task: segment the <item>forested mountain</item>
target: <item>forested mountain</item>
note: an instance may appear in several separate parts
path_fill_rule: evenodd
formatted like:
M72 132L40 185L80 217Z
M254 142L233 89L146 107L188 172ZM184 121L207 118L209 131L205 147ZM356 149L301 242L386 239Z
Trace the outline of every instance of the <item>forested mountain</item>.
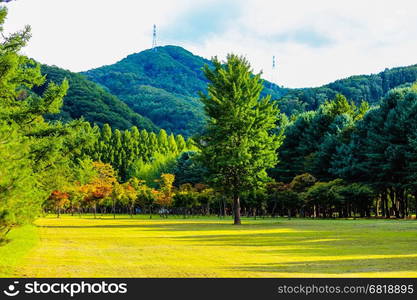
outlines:
M352 76L345 79L338 80L329 84L316 88L291 89L280 101L280 109L287 114L291 114L295 112L302 112L308 110L315 110L327 100L334 99L337 94L342 94L359 105L361 101L366 101L371 105L379 104L381 98L385 96L389 90L398 87L407 87L417 80L417 65L405 67L399 67L385 70L377 74Z
M108 123L114 128L125 129L135 126L153 131L162 128L171 133L181 134L187 137L202 131L205 118L202 105L198 98L198 92L206 90L207 82L202 72L204 64L212 65L210 61L177 46L164 46L130 55L117 63L88 71L80 75L56 67L42 66L42 72L47 75L47 80L59 83L65 78L69 80L70 88L65 98L62 113L51 118L66 121L83 117L90 122L100 125ZM371 106L378 104L391 88L409 85L417 80L417 65L388 69L378 74L353 76L316 88L286 89L265 81L263 95L271 94L273 99L278 99L280 110L288 115L316 109L327 100L335 98L339 92L358 105L365 99ZM38 90L44 90L45 85Z
M198 99L198 92L206 90L207 82L202 71L204 64L212 65L210 61L201 57L194 55L190 52L180 47L174 46L165 46L130 55L124 59L112 65L102 67L85 72L89 79L98 83L105 87L112 93L124 101L136 112L151 119L156 125L169 131L187 136L200 132L204 123L204 115L202 105ZM265 82L264 94L272 94L274 98L281 98L286 91L268 82Z
M151 119L156 125L171 132L178 133L188 136L201 131L204 121L204 115L201 103L197 99L199 91L205 91L207 82L202 72L202 67L206 64L211 65L210 61L177 46L164 46L130 55L124 59L112 65L102 67L85 72L89 79L100 84L122 100L136 112ZM367 101L370 105L378 104L380 100L391 88L409 84L417 80L417 65L388 69L378 74L353 76L316 88L289 89L283 88L265 81L263 94L271 94L273 99L279 99L280 110L288 115L316 109L328 99L333 99L339 93L358 104L363 100Z
M67 94L64 98L64 104L60 113L56 115L49 115L46 119L55 120L59 120L66 122L82 117L91 123L101 126L107 123L115 129L128 129L134 126L151 131L156 131L158 128L148 119L134 112L124 103L116 97L95 83L90 81L83 75L75 73L53 66L42 65L41 70L42 74L46 76L46 82L42 86L35 88L35 93L42 94L49 82L60 83L66 78L69 83L69 88Z

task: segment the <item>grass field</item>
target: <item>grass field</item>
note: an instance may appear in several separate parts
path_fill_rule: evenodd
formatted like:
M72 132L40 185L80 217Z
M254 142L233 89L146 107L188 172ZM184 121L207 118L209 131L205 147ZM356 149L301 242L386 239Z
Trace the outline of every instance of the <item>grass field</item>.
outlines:
M64 216L58 220L53 216L36 220L36 227L19 228L10 234L11 242L0 248L0 275L22 277L417 277L417 222L400 220L346 220L266 219L262 220L244 219L242 226L233 226L230 219L206 218L183 219L177 218L161 219L157 216L151 220L144 216L132 218L120 216L115 220L110 217L98 218Z

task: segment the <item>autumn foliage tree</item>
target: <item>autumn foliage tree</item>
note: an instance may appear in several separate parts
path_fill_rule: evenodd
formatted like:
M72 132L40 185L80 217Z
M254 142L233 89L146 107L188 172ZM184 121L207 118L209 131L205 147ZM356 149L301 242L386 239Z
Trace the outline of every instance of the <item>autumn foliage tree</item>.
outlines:
M157 198L158 192L154 189L150 187L147 186L143 181L139 181L139 185L137 187L137 196L138 204L142 206L143 208L147 208L148 209L150 220L152 217L152 210Z
M172 174L162 174L160 179L159 182L160 188L157 194L156 201L157 204L164 208L168 208L168 207L172 206L173 199L174 193L173 189L173 185L175 178L176 177Z
M48 200L49 200L50 205L57 211L57 216L59 219L61 211L67 205L70 203L69 200L70 195L66 192L56 190L52 192Z
M123 200L124 198L125 202L129 209L129 213L132 218L133 214L134 208L137 202L138 190L139 185L139 181L137 178L133 178L128 182L123 184L124 195Z
M96 216L97 205L106 198L110 196L112 192L113 187L117 181L115 172L113 168L110 164L106 164L101 162L93 162L94 169L97 171L97 175L91 183L86 184L81 187L81 189L84 194L84 199L87 204L94 209L94 216Z

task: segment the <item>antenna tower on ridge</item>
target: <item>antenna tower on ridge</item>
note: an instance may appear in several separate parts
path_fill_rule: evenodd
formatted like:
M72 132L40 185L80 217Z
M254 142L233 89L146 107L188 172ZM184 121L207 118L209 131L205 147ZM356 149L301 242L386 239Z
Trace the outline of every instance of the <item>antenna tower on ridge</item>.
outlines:
M272 75L271 86L270 88L274 90L276 85L276 60L274 55L272 58Z
M152 47L153 51L157 51L157 39L156 30L156 26L154 23L153 28L153 38Z

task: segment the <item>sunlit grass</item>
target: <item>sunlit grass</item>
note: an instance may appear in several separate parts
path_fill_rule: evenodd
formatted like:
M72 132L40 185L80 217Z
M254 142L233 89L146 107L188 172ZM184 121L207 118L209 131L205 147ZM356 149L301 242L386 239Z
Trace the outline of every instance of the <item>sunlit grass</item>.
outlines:
M29 250L35 246L38 241L38 236L36 228L33 226L28 225L28 226L19 227L12 230L7 236L6 240L0 243L0 277L9 277L13 275L15 270L19 267L22 260Z
M90 217L65 216L59 219L52 217L39 219L36 223L40 240L17 265L13 264L13 276L46 277L417 277L417 221L375 220L365 220L245 219L242 226L231 225L231 219L205 218L184 219L180 218L161 219L155 216L151 221L145 216L132 218L119 216L115 221L110 216L97 219Z

